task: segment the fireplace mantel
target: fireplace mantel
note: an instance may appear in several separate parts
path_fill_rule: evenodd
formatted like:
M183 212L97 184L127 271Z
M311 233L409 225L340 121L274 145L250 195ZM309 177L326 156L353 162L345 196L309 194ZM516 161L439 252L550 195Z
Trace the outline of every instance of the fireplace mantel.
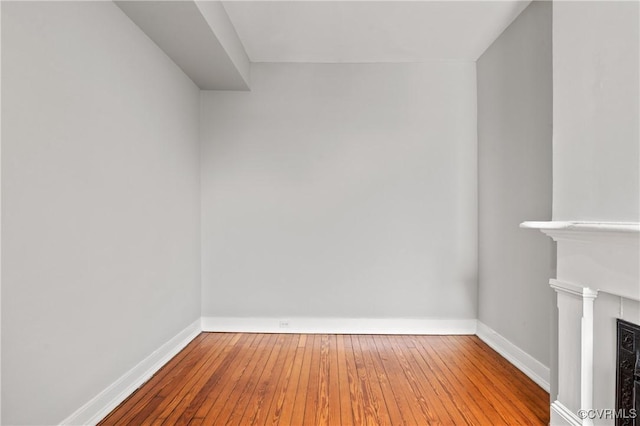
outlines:
M521 227L526 228L545 230L566 230L573 231L596 232L612 232L635 233L640 233L640 222L605 222L583 221L526 221L521 224Z
M522 222L521 228L537 229L549 236L558 243L557 266L558 264L557 280L635 300L640 302L640 223L548 221L550 222Z
M521 224L521 228L533 229L537 229L549 236L555 241L569 240L596 243L638 243L640 234L640 223L636 222L598 222L554 221L539 222L533 221L528 221Z
M594 419L581 417L581 413L590 413L594 410L613 407L594 406L594 351L594 324L611 324L610 336L615 332L614 321L609 318L599 318L594 310L594 305L601 292L620 297L620 305L625 298L640 302L640 223L561 221L544 222L525 222L521 224L522 228L539 230L557 242L557 276L548 283L557 292L558 320L558 355L557 370L550 373L558 382L557 398L551 405L551 425L594 425ZM596 419L596 424L614 424L612 419ZM599 351L600 360L604 359Z

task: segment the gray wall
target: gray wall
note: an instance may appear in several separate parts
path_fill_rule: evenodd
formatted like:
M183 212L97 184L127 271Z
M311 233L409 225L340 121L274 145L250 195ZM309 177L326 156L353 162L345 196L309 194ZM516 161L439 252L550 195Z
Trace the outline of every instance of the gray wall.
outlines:
M548 284L549 278L553 275L552 266L553 250L552 241L541 233L519 229L519 223L529 220L550 220L552 192L552 101L551 2L533 2L502 34L477 61L478 97L479 234L479 320L545 365L550 365L550 319L553 293Z
M461 318L475 318L477 305L476 134L475 64L438 62L429 64L253 64L251 93L202 92L201 132L202 142L202 316L244 317Z
M553 220L640 221L640 163L639 106L640 4L636 2L553 2L554 129L553 158L554 163ZM593 407L615 408L615 361L616 317L640 324L640 302L600 292L594 303L594 402Z
M639 59L640 43L638 2L591 1L585 2L554 2L553 44L554 90L554 146L553 220L640 221L640 160Z
M112 2L2 2L2 372L3 424L57 424L200 316L199 254L198 89Z

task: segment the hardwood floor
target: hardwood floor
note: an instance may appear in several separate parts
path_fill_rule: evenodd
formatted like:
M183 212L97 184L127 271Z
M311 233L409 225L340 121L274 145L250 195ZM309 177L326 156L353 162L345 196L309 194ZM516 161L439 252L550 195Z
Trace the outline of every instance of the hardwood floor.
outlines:
M202 333L154 376L103 420L100 425L408 425L544 425L549 423L549 395L475 336L395 336Z

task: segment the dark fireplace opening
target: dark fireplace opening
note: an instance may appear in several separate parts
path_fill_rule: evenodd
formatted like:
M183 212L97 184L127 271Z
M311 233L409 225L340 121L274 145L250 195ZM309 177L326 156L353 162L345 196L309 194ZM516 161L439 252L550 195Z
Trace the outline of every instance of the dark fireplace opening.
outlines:
M639 422L636 415L640 410L640 326L620 319L617 319L617 366L616 389L616 413L625 414L616 416L616 426L640 426L640 420Z

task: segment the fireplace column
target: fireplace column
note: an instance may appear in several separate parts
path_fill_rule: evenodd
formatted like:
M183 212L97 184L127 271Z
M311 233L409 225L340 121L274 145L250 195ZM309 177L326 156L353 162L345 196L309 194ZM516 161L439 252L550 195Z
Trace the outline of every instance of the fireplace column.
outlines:
M593 409L593 309L594 300L597 296L597 291L570 283L552 279L549 284L557 291L558 321L558 392L557 399L551 404L551 425L565 424L565 420L572 419L576 424L589 425L593 423L590 419L582 419L576 414Z

